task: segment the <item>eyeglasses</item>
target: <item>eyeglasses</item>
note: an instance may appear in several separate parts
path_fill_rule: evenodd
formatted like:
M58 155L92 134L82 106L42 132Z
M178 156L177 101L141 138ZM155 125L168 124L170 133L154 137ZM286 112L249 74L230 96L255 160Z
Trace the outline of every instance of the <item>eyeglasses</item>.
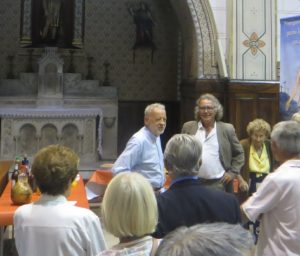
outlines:
M202 106L200 107L199 105L199 110L202 111L206 111L211 112L216 108L213 106Z

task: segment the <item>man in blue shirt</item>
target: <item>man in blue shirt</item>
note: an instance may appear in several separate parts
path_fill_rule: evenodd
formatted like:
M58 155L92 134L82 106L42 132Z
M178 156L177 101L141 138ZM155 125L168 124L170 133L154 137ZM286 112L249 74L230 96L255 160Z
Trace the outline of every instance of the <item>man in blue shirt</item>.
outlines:
M164 172L163 154L161 146L160 135L164 132L166 125L166 115L165 106L157 102L146 107L144 114L144 127L143 127L131 137L127 144L125 149L117 159L112 169L113 175L126 171L134 171L139 173L146 177L151 184L154 190L158 190L163 187L165 179Z

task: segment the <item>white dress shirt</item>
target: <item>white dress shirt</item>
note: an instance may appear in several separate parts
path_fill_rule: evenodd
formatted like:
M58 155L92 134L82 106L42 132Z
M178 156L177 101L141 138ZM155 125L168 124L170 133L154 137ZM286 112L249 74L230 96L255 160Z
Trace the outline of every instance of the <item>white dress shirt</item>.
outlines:
M300 256L300 224L299 220L300 212L300 160L288 160L281 165L275 172L269 174L264 180L256 192L242 206L243 209L248 218L252 221L261 220L259 237L258 238L257 250L256 255L273 256L277 255L280 256Z
M16 211L14 217L14 228L16 245L19 256L94 256L106 249L104 237L98 216L88 209L74 206L74 202L68 202L64 196L55 196L43 195L38 202L21 206Z
M202 163L199 170L199 177L206 179L215 179L220 178L224 175L225 171L221 163L219 156L219 145L217 136L216 121L213 128L209 133L207 137L206 138L206 133L205 129L202 125L200 121L198 124L198 129L195 135L195 137L199 139L202 145Z

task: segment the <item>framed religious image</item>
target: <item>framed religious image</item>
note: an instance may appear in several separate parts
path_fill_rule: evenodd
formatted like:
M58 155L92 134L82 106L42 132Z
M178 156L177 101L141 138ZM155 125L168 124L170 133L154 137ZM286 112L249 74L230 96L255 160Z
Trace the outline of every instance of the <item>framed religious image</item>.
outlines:
M21 31L21 35L20 42L22 47L41 47L50 46L62 48L83 48L83 39L84 9L84 0L22 0Z

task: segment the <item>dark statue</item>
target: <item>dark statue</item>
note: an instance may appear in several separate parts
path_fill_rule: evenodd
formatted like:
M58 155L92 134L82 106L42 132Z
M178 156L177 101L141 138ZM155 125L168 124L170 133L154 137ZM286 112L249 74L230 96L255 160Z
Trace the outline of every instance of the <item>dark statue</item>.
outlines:
M149 8L147 4L141 1L138 7L129 6L128 9L130 13L133 17L133 20L136 27L136 40L134 45L133 48L144 47L156 48L153 42L153 28L154 24L152 16Z

